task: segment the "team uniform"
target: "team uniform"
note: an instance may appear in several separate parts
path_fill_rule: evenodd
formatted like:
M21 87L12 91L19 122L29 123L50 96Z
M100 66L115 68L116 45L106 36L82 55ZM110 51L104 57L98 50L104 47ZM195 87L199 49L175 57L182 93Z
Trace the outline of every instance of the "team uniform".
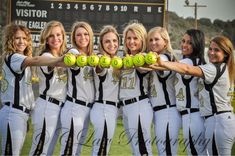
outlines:
M59 120L60 112L61 108L65 100L67 85L66 74L64 73L62 68L55 68L51 70L46 66L38 67L39 86L39 96L36 101L36 105L33 111L32 116L32 122L34 127L34 131L31 150L29 155L49 155L53 154L53 150L59 135L60 124ZM52 58L54 57L51 53L45 52L47 53L43 53L43 56L47 56Z
M0 128L2 140L2 155L19 155L25 139L27 128L27 123L29 116L30 111L34 105L34 96L32 88L31 77L31 71L29 66L22 70L22 64L27 56L16 53L13 54L9 55L5 58L4 63L2 69L2 73L3 77L1 81L1 101L3 105L2 109L0 111Z
M120 98L123 112L123 121L126 132L132 148L133 155L152 155L151 142L151 126L153 115L152 108L149 99L147 95L148 94L149 78L149 73L141 73L136 69L127 69L122 71L121 76L120 94L119 97Z
M201 68L204 75L204 80L200 82L200 93L199 91L200 99L200 110L201 114L205 117L205 126L206 130L205 132L205 136L207 143L207 148L210 155L231 155L231 150L235 140L235 119L233 111L231 104L231 98L233 98L229 95L230 87L230 83L229 78L228 69L225 63L219 64L212 64L210 63L205 65L199 66Z
M177 73L176 76L176 83L175 87L176 91L176 100L177 108L180 112L182 116L182 123L183 131L184 143L186 147L188 155L205 155L207 154L205 139L205 135L204 118L200 115L199 108L199 101L198 88L199 78L197 77L186 75L182 75ZM179 62L187 64L191 65L195 65L193 66L200 64L200 63L199 59L192 59L186 58L182 60Z
M150 99L154 112L154 118L155 136L156 138L154 139L157 145L158 153L158 155L177 155L178 145L178 138L179 130L181 127L181 117L177 109L176 108L176 101L174 84L175 76L175 72L169 71L152 71L150 75ZM170 61L170 57L166 54L160 54L161 60L168 61Z
M85 135L87 131L89 123L89 115L91 107L94 101L94 74L93 68L88 66L84 67L80 67L68 68L68 82L67 95L65 103L61 111L62 136L61 143L61 150L60 155L79 155L81 150L80 145L81 147L85 137L84 138L83 133Z
M90 115L90 120L94 127L94 136L92 146L93 146L92 151L92 155L108 155L110 147L115 130L117 121L119 104L118 100L119 90L119 79L115 73L113 73L113 68L106 68L100 73L95 74L95 80L96 96L95 100L96 100L91 110Z

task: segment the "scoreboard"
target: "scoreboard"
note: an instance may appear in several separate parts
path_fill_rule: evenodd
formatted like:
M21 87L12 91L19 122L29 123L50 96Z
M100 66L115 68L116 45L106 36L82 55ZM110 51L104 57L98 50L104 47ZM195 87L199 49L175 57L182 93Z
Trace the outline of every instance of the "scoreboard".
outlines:
M46 24L48 22L52 20L57 20L61 22L64 26L68 36L69 41L69 34L71 31L72 24L76 21L85 21L91 24L93 30L95 35L94 41L96 46L98 39L98 35L102 27L102 26L110 24L115 26L120 34L122 34L123 29L130 21L135 20L143 24L146 28L148 30L153 27L158 26L165 26L165 0L9 0L8 21L13 22L24 25L29 28L32 32L33 41L36 47L39 40L39 35L41 30Z

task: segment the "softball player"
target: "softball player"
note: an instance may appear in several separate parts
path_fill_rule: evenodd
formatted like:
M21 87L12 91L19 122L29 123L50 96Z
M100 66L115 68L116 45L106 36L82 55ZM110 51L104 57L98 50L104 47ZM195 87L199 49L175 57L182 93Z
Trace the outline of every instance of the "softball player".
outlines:
M234 68L235 66L234 61L233 46L231 42L227 37L219 36L212 39L210 43L208 54L209 59L210 63L205 65L195 66L185 64L181 63L171 62L164 62L160 60L157 62L160 66L176 71L182 74L186 74L196 76L202 78L204 82L199 83L199 96L200 104L199 106L201 115L205 117L205 138L206 146L210 155L231 155L231 150L234 143L235 137L235 117L233 113L232 114L231 98L228 93L234 81L235 75Z
M80 67L68 68L68 82L67 95L66 99L65 104L61 111L62 136L61 143L61 150L60 155L79 155L81 148L78 146L82 146L85 137L82 135L85 135L87 131L89 123L89 115L91 107L94 101L94 77L93 68L88 66ZM88 55L92 54L93 50L93 32L89 24L85 22L75 22L73 25L71 37L73 46L77 48L69 51L73 51L76 54L84 54Z
M201 88L200 94L200 107L201 113L205 118L205 125L206 129L205 134L209 155L231 155L231 151L235 140L235 118L231 104L231 97L229 93L232 89L232 82L234 82L235 76L235 68L233 48L231 41L225 37L215 37L211 41L208 53L210 64L202 66L198 66L202 69L204 83L201 81L204 87Z
M130 69L123 70L121 74L120 95L121 104L123 105L122 110L123 108L123 121L126 132L132 148L133 155L152 155L151 142L151 133L150 133L153 114L152 108L147 94L148 87L149 73L143 71L139 69L132 68ZM147 33L143 25L139 23L133 23L129 25L124 29L124 47L126 54L134 55L140 52L144 52L146 49L146 41Z
M96 95L95 100L96 100L91 110L90 115L91 122L94 127L94 136L92 144L93 148L92 149L92 155L108 155L110 147L116 126L117 121L119 104L118 100L119 90L119 71L112 68L113 67L107 68L100 68L98 65L95 69L95 73L96 73L94 78L95 82ZM102 29L100 33L99 50L101 54L106 55L112 58L116 55L119 47L119 36L115 28L109 25L107 25Z
M44 66L53 65L60 61L62 61L63 57L54 58L50 58L43 56L32 57L32 41L30 31L25 27L20 25L10 24L5 27L3 37L4 52L3 56L4 60L2 69L2 73L3 77L1 81L1 101L3 105L2 109L0 111L0 129L2 141L1 145L2 155L20 155L21 149L23 145L26 133L27 127L27 122L29 115L30 111L34 105L34 96L32 88L31 79L31 71L29 66Z
M179 130L181 126L181 117L176 107L176 101L174 84L175 76L175 72L169 71L152 71L150 77L150 98L154 113L155 139L157 146L158 151L158 155L177 155L178 145L178 138ZM173 55L173 51L171 47L170 39L168 33L166 29L161 27L155 27L150 30L147 37L148 50L155 52L160 55L160 58L165 61L171 61L174 59Z
M198 83L199 79L200 78L188 75L183 75L176 73L176 82L175 86L176 92L176 101L177 107L180 112L182 116L182 122L184 141L187 151L188 155L206 155L207 152L205 147L206 145L202 143L205 139L204 135L205 131L204 122L204 118L200 115L199 110L199 106ZM181 46L182 54L184 58L179 62L183 63L196 66L205 63L204 58L204 54L205 42L204 35L203 31L192 29L187 30L182 39Z
M66 91L66 74L63 72L64 68L43 66L38 68L39 86L39 96L36 101L36 105L32 114L32 121L34 128L32 144L30 155L52 155L54 147L56 143L57 139L53 140L53 136L56 135L55 138L58 138L58 134L60 125L59 118L61 107L65 99ZM46 56L51 58L61 56L66 48L66 36L63 25L57 21L50 21L44 28L41 33L40 37L41 53L42 56Z

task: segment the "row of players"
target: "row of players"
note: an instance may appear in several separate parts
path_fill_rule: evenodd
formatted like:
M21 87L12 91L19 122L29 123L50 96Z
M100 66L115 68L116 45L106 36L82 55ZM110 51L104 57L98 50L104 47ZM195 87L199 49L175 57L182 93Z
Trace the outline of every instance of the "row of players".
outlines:
M108 155L115 129L118 113L118 108L122 108L123 122L127 136L131 146L133 155L152 155L151 142L151 125L153 120L157 141L158 155L177 155L179 130L182 126L188 155L230 155L235 136L235 120L231 104L231 98L228 94L234 81L235 73L233 46L230 40L223 36L216 37L211 40L208 53L210 63L206 64L204 60L204 53L205 43L204 34L201 30L190 29L186 31L181 40L181 44L183 59L178 61L172 49L167 29L160 27L153 28L147 33L145 27L140 23L131 23L125 27L123 34L125 57L129 55L134 56L150 51L157 54L156 63L145 66L140 66L132 68L105 68L99 65L94 67L88 66L81 67L75 66L66 66L69 54L63 54L67 51L65 31L61 22L51 20L40 33L40 56L32 57L32 43L30 31L21 25L10 24L4 29L3 40L4 60L2 70L3 77L1 83L1 100L4 106L0 111L2 150L2 155L19 155L25 139L27 121L31 112L33 123L34 131L30 155L52 155L58 136L57 130L61 130L61 155L80 155L82 144L86 137L89 121L94 125L94 141L91 155ZM73 24L71 36L72 47L74 55L85 55L89 57L93 55L93 32L91 26L86 22L81 21ZM119 50L120 38L115 28L108 24L100 32L99 54L114 58ZM39 95L35 105L31 81L31 75L30 66L38 66L39 86Z

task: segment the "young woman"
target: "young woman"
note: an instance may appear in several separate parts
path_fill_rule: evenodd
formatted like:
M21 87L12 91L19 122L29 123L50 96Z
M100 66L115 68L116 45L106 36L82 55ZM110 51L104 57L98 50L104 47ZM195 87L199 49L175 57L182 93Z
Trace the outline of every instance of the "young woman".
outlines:
M207 142L206 146L208 150L210 155L231 155L231 151L235 138L235 117L232 111L231 101L231 97L229 93L230 89L235 78L235 68L233 46L230 40L223 36L219 36L212 39L209 46L208 55L210 63L204 65L194 66L189 64L173 62L164 62L160 59L158 62L159 65L168 69L173 70L184 75L192 75L201 78L198 85L199 89L199 99L200 103L199 106L201 115L205 117L205 141ZM194 127L197 129L199 127Z
M34 96L32 88L31 77L31 73L30 66L50 66L55 65L59 62L62 62L63 57L57 57L53 58L46 56L40 56L32 57L32 42L30 30L25 27L20 25L10 24L5 27L3 37L3 48L4 52L3 57L4 58L3 62L2 73L3 77L1 81L1 100L3 107L0 111L0 128L2 140L2 155L19 155L25 139L27 127L27 121L29 117L29 114L32 109L34 105Z
M39 84L39 96L36 101L36 105L32 115L32 118L34 129L32 144L30 155L49 155L53 154L53 150L57 139L53 140L53 135L59 135L55 133L58 132L59 125L58 124L61 107L65 99L66 93L66 75L61 67L42 66L38 68ZM40 47L41 56L46 56L51 58L58 57L62 56L66 49L66 34L63 26L60 22L56 21L51 21L47 23L47 24L41 32L40 39Z
M149 73L142 70L138 68L131 68L129 69L123 69L121 75L120 94L119 96L121 101L123 112L123 120L126 132L132 148L133 155L152 155L151 142L151 133L150 133L153 114L152 108L149 99L147 95L148 87ZM139 53L145 53L146 49L146 40L147 34L146 30L142 24L138 23L132 23L127 25L123 32L124 36L124 46L125 54L133 55L133 56Z
M169 71L157 70L151 72L150 77L150 98L151 102L154 112L155 139L157 146L158 151L158 155L177 155L178 145L178 138L179 130L181 126L181 117L176 107L176 101L174 84L175 78L175 72ZM153 27L148 33L147 40L147 44L148 50L156 53L160 56L162 60L167 61L171 61L175 60L174 54L171 45L170 39L168 33L166 29L161 27Z
M80 155L81 147L85 138L89 123L89 116L91 107L94 101L95 92L94 85L94 75L93 68L88 66L83 67L76 67L68 68L68 84L67 95L66 99L65 104L61 111L62 134L61 147L61 155ZM73 47L70 51L74 51L77 55L82 54L89 56L93 53L93 32L91 27L88 23L84 22L75 22L72 27L71 40Z
M180 112L182 116L182 122L184 142L187 150L188 155L206 155L207 151L205 147L206 143L204 135L205 131L204 122L204 118L200 115L199 108L199 97L198 92L199 78L194 76L186 75L176 73L176 82L175 86L176 92L176 101L177 107ZM205 64L204 55L205 43L205 39L204 34L202 31L194 29L189 29L184 33L181 43L181 49L183 58L179 62L187 64L196 66L198 65Z
M116 126L117 121L119 104L118 100L119 90L119 78L120 72L116 69L111 68L113 67L107 68L102 68L98 66L95 69L95 83L96 93L95 102L90 113L91 124L92 123L94 127L94 136L92 144L93 148L92 149L92 155L108 155L110 147ZM106 55L112 59L117 54L119 46L120 41L119 40L119 36L116 30L113 26L107 25L101 30L100 34L99 47L99 51L102 55Z

